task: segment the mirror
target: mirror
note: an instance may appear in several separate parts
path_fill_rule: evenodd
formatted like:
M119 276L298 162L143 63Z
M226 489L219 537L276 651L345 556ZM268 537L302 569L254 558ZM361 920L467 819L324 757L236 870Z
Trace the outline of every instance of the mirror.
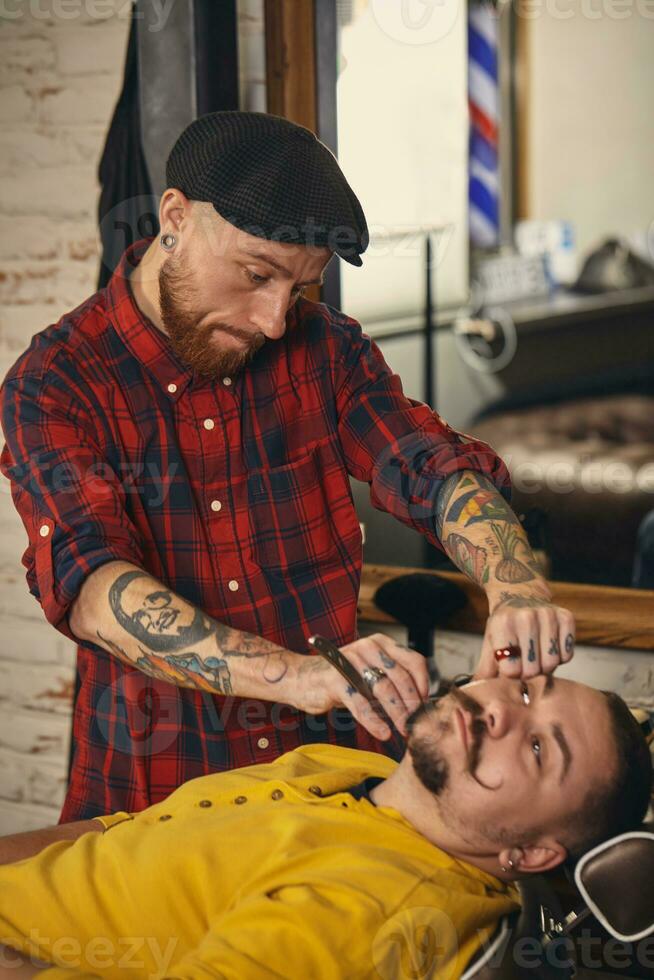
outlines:
M410 396L424 399L426 343L425 302L427 277L432 289L431 365L433 382L431 404L452 426L487 440L506 458L514 481L516 510L525 516L534 544L548 555L550 575L559 580L654 588L654 493L654 129L650 104L654 83L654 4L649 0L525 0L493 7L421 0L345 0L339 5L337 108L339 159L368 215L372 241L361 270L341 265L341 308L373 336ZM366 532L365 559L370 562L430 566L440 558L418 535L370 507L367 487L354 483L355 498ZM496 221L489 238L477 235L480 185L485 212ZM433 245L431 267L424 262L427 236Z

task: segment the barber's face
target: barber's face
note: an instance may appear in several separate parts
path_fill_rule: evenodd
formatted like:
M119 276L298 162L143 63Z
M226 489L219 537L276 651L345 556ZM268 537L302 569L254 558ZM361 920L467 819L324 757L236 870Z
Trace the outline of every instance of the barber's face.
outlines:
M549 675L536 677L526 682L505 677L471 683L419 708L410 721L408 746L417 775L428 789L436 794L445 823L476 847L488 844L512 845L526 832L557 833L565 828L566 818L581 806L588 791L601 785L614 766L615 752L605 696L589 687Z
M246 365L265 342L280 339L286 330L286 315L308 284L320 283L323 270L332 253L329 249L274 242L244 233L220 217L210 204L188 202L187 213L176 236L179 242L161 267L159 279L160 305L162 321L181 360L204 376L215 379L236 373Z

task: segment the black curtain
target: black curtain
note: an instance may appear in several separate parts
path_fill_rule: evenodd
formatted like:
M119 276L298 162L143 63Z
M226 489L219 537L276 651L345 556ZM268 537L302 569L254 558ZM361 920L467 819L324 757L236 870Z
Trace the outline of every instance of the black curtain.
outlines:
M158 232L158 207L150 185L150 180L141 142L141 122L140 117L137 24L133 5L122 88L108 131L98 171L101 188L98 211L99 226L102 245L102 253L98 279L98 288L103 288L107 283L125 249L135 241Z
M239 108L236 0L176 0L161 20L161 5L149 0L137 0L133 5L122 89L109 128L99 167L101 190L98 214L102 247L98 287L105 286L124 250L137 239L158 234L158 203L163 189L165 160L177 136L196 116L213 111Z

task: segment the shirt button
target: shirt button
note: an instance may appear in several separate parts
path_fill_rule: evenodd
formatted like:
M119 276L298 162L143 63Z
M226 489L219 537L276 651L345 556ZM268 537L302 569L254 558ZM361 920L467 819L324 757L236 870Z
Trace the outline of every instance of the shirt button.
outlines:
M198 805L203 808L207 808L212 806L212 801L205 799L200 801Z
M45 524L44 524L40 526L39 531L40 536L44 537L48 536L50 532L50 528Z
M239 583L235 580L230 580L228 583L228 588L233 592L237 591L239 588Z
M258 748L263 749L268 748L270 743L268 738L264 737L258 738L257 744Z
M159 817L159 821L162 822L171 819L171 815L169 814L163 814Z
M211 430L214 428L215 424L213 419L209 418L208 418L204 420L203 424L205 429L207 430Z
M175 383L172 383L168 384L167 389L169 393L174 394L177 390L177 386Z
M239 796L234 799L234 803L238 805L244 804L244 803L248 801L246 796Z
M271 793L271 797L273 800L277 800L282 799L284 795L283 793L280 789L276 789Z
M218 512L222 509L222 505L221 501L217 500L213 500L210 505L213 512Z
M320 787L316 785L313 785L309 787L309 792L317 796L321 796L322 792L321 787Z
M224 378L223 379L223 383L225 386L229 386L233 383L231 377L226 377Z

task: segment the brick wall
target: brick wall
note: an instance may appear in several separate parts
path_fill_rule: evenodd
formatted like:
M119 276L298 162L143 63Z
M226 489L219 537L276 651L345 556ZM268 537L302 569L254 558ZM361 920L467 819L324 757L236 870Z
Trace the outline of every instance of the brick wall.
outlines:
M99 257L97 225L97 167L106 131L121 85L131 6L129 0L12 0L0 13L0 297L0 378L35 334L95 291ZM46 623L38 605L28 592L20 559L27 539L11 502L8 484L0 480L0 834L47 825L57 820L65 788L74 669L74 647ZM240 91L243 108L265 110L265 53L263 39L263 0L239 0Z
M129 5L123 0L103 4L40 2L6 4L0 20L0 227L0 377L37 332L95 291L99 253L96 214L98 188L95 176L107 126L120 88L129 22ZM0 834L56 822L64 791L69 734L74 655L73 646L45 622L38 604L28 593L20 558L27 541L3 478L0 493Z

